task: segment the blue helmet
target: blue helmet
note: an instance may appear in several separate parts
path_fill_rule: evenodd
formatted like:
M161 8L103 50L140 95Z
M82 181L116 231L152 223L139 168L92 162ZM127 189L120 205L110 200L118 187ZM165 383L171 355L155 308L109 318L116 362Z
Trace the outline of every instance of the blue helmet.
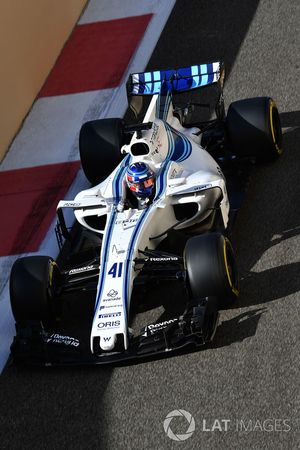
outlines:
M138 197L142 198L146 198L151 196L154 190L155 182L155 178L154 173L146 163L142 162L138 162L130 165L127 170L126 177L127 184L130 190Z

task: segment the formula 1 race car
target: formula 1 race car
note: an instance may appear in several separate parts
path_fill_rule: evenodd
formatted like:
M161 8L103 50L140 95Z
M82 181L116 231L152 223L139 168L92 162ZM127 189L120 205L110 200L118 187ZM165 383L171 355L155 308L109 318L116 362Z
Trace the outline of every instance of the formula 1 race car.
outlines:
M270 97L262 97L236 101L230 105L226 115L223 101L224 65L218 62L177 69L131 74L127 83L129 104L137 119L134 124L126 124L123 119L111 118L87 122L81 127L79 143L82 168L92 187L81 192L71 201L60 201L57 208L58 222L56 232L62 251L71 255L63 269L48 256L33 256L18 259L13 265L10 280L11 305L16 324L16 335L11 350L15 361L49 365L59 364L108 363L162 354L173 351L201 346L212 341L218 322L219 310L235 302L239 294L239 279L233 250L229 238L235 212L239 206L251 166L257 161L273 161L282 154L282 133L277 107ZM161 288L174 291L174 311L169 297L169 313L146 325L136 334L132 327L134 313L144 301L138 300L141 292L149 296L148 309L158 305L164 306L165 293L159 294ZM208 110L208 104L181 100L187 95L203 94L210 88L214 88L214 116L202 121L196 118L196 110ZM66 210L74 210L78 225L70 229L66 224ZM148 105L144 116L143 109L148 98Z

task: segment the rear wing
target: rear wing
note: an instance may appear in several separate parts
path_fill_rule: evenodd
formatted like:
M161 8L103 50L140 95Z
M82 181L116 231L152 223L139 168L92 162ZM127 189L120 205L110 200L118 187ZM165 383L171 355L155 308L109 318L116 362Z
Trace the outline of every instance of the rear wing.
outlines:
M223 87L225 72L223 62L212 62L214 63L209 63L191 66L183 68L146 72L131 74L127 82L127 94L129 98L133 96L146 96L158 94L166 95L168 92L177 93L193 90L219 82L221 88Z

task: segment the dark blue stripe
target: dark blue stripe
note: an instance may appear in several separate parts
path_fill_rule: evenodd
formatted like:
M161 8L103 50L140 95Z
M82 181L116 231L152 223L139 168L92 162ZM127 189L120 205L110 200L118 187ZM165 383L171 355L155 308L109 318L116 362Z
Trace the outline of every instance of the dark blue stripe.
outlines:
M189 140L182 134L176 130L172 128L169 124L165 123L165 126L167 133L169 143L170 147L170 142L174 138L174 142L171 148L169 147L169 152L167 156L167 159L178 162L182 162L189 157L192 151L192 146Z
M132 269L132 256L135 246L135 242L138 234L143 223L151 208L151 207L145 209L141 215L137 224L136 225L132 236L128 247L128 251L126 263L125 268L125 274L123 282L123 293L125 304L125 309L127 314L128 305L129 291L129 276L130 272Z
M139 219L139 222L137 223L128 247L128 258L126 262L126 269L123 285L123 291L125 300L126 312L128 307L129 289L129 279L130 269L132 269L132 258L135 247L137 237L144 222L147 216L152 209L157 201L165 191L167 185L166 181L169 168L171 164L171 160L165 162L158 176L159 180L158 181L159 186L158 191L153 202L149 207L144 210Z
M208 81L207 85L212 83L214 79L213 66L212 64L207 64Z
M102 248L101 255L100 277L99 282L99 288L98 293L96 298L95 311L97 310L102 294L103 290L104 282L107 266L107 254L109 250L113 227L115 222L116 213L115 211L111 213L111 215L110 220L108 226L106 237L104 244L104 248Z
M96 299L95 306L95 311L99 304L102 294L107 265L107 254L109 251L110 243L112 235L112 231L114 226L116 215L116 211L112 211L110 219L107 228L106 237L101 250L101 262L99 284L98 282L99 288ZM130 159L130 155L127 155L123 160L120 166L115 175L114 179L112 183L112 187L114 199L115 204L119 202L121 193L124 174L127 169L127 165Z

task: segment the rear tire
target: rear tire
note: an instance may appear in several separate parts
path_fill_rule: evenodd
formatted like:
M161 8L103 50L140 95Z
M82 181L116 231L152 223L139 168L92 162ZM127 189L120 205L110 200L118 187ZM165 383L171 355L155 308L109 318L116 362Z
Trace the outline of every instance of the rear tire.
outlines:
M257 160L266 162L276 160L282 153L282 132L279 114L275 101L268 97L259 97L232 102L229 107L226 120L226 126L230 145L234 153L238 156L255 156Z
M15 261L12 268L10 278L10 297L12 312L17 323L36 320L46 322L55 320L57 311L54 302L54 295L55 283L59 276L59 270L52 258L45 256L34 256L21 258Z
M239 294L239 280L233 250L229 240L220 233L210 233L208 234L193 237L187 241L184 254L186 268L187 272L189 289L193 298L200 298L212 296L218 297L221 306L230 304L236 300Z
M116 118L109 118L87 122L83 124L80 131L79 142L80 157L83 170L87 178L93 186L94 185L99 184L104 179L115 169L122 159L121 148L123 144L123 123L122 119Z

